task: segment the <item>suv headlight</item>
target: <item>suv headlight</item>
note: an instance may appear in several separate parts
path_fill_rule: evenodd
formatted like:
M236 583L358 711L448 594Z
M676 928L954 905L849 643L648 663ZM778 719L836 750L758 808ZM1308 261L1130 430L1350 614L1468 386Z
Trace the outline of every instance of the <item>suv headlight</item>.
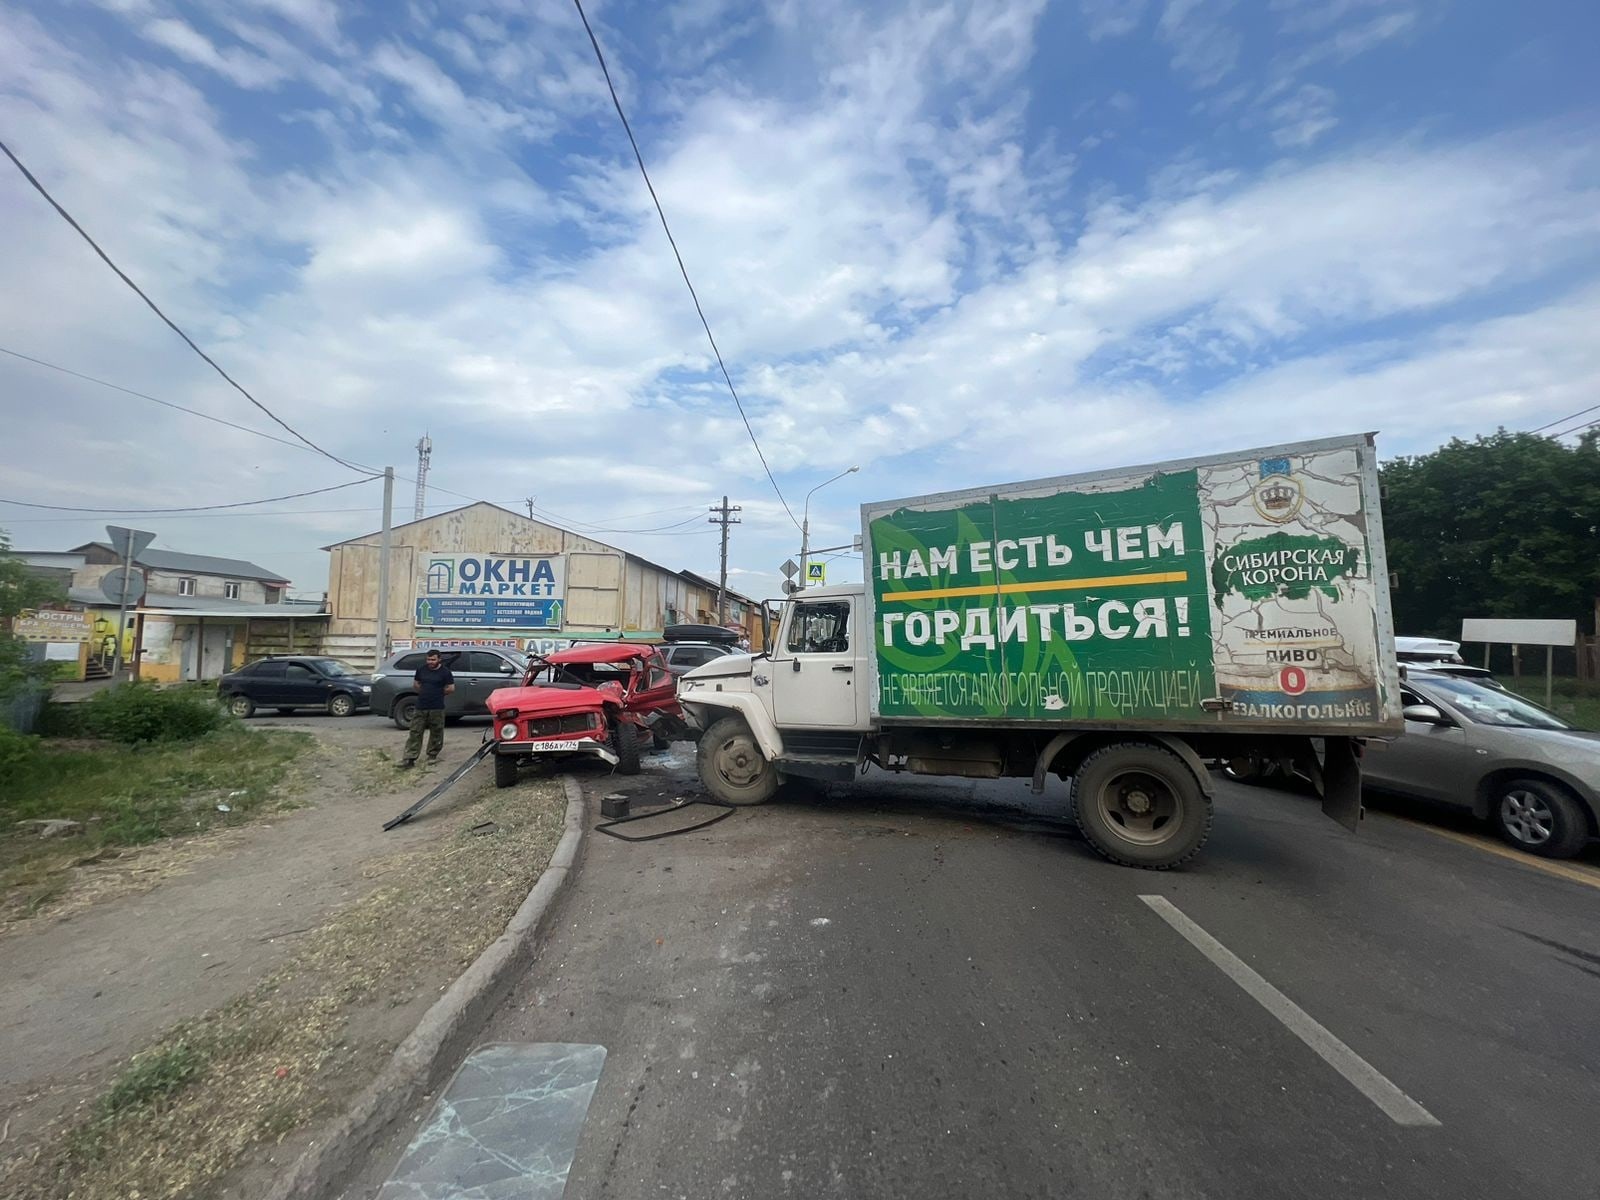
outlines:
M500 727L500 735L502 739L509 740L514 740L517 736L518 731L516 725L512 723L506 723Z

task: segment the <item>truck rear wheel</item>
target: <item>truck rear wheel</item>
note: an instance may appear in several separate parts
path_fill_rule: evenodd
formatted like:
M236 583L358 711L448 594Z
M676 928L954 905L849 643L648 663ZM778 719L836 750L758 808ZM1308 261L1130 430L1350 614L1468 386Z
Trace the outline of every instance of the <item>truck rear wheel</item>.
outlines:
M496 753L494 757L494 779L496 788L507 788L513 786L517 783L519 765L518 756Z
M756 805L771 799L779 785L778 773L771 763L766 760L746 723L740 717L730 716L718 721L700 738L697 749L697 763L699 778L713 798L724 803L736 805Z
M1174 753L1147 743L1122 743L1101 748L1084 760L1075 775L1074 793L1077 824L1087 840L1104 857L1119 864L1150 869L1167 869L1186 861L1197 853L1209 836L1213 807L1188 767Z

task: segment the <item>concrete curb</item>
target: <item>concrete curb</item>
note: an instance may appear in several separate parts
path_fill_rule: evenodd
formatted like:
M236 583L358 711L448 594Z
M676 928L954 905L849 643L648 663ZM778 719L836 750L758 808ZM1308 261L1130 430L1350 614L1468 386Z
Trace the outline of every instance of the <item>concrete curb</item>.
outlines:
M335 1193L365 1164L367 1154L397 1120L443 1078L511 982L534 959L539 934L555 898L574 873L583 834L584 799L578 782L571 776L560 777L567 796L565 830L547 866L506 927L426 1013L376 1078L265 1195L268 1200L319 1200Z

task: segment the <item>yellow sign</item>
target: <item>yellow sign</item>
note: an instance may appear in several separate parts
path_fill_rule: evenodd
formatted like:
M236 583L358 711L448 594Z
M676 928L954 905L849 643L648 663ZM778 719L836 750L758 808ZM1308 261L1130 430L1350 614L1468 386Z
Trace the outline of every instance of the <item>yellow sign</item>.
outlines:
M826 562L808 562L806 570L806 585L826 585Z
M42 609L21 614L13 622L13 634L22 640L44 642L86 642L91 640L91 630L86 613L63 610Z

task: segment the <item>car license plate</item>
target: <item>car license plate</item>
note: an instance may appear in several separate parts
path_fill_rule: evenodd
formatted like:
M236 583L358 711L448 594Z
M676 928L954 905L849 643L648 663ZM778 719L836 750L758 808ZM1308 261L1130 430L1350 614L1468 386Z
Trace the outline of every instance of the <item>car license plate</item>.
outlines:
M582 749L582 745L578 742L566 740L536 740L528 743L528 748L533 751L570 751Z

